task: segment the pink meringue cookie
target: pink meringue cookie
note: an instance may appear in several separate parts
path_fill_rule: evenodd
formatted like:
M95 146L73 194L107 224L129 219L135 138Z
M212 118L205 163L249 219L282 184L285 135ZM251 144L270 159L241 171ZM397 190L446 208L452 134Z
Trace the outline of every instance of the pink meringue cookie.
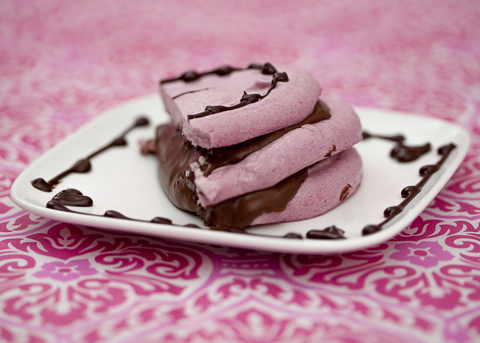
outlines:
M234 197L261 189L270 187L300 170L326 158L334 155L351 147L362 139L362 132L360 120L352 107L338 100L324 100L330 109L331 118L314 124L305 125L286 134L260 150L256 151L240 162L215 169L208 177L200 170L199 165L194 166L195 182L201 205L205 207L213 205Z
M193 145L208 148L222 147L234 145L252 138L272 132L299 122L310 114L321 93L321 89L317 81L308 73L301 69L286 67L276 68L280 72L286 72L288 76L288 82L278 82L275 88L264 98L259 101L237 109L226 111L195 119L188 119L186 116L203 112L207 106L231 106L239 103L244 93L266 95L272 81L272 75L264 75L259 69L246 69L233 72L227 75L205 75L194 81L186 82L182 80L160 84L160 92L167 110L174 123L179 124L186 139L190 141Z

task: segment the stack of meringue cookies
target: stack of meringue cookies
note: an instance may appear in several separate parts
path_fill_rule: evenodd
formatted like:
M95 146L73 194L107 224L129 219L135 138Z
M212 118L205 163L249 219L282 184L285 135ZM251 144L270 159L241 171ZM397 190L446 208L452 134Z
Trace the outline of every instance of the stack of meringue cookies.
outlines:
M201 73L189 71L178 77L161 80L160 85L161 96L173 122L158 127L156 131L155 150L158 158L160 183L172 203L182 210L198 214L210 229L234 231L243 231L247 226L307 219L321 215L348 199L359 187L362 177L362 163L359 155L352 146L363 139L360 119L350 106L339 101L320 98L321 88L316 80L305 70L285 67L278 70L269 63L263 65L253 64L243 69L227 66Z

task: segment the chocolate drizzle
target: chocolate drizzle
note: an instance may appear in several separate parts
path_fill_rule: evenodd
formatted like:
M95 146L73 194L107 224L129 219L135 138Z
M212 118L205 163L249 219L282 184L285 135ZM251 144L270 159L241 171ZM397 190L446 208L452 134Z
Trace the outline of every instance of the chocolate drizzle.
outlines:
M231 106L224 106L220 105L210 106L206 106L205 111L195 114L190 114L186 116L188 120L199 118L226 111L234 110L248 105L256 102L267 97L270 93L276 86L278 82L289 82L288 75L284 72L280 73L275 73L272 80L271 84L266 93L262 95L256 93L248 94L245 91L241 98L239 103Z
M163 79L159 82L162 84L178 81L191 82L199 79L204 76L208 75L212 75L223 76L228 75L235 71L240 71L248 69L256 69L261 70L262 74L271 75L275 74L277 72L274 66L268 62L263 65L258 64L254 63L250 64L247 68L238 68L232 67L228 65L222 66L216 69L200 73L193 71L185 71L182 75L173 78Z
M163 224L181 227L185 227L200 228L197 224L191 224L181 225L173 224L171 220L167 218L160 217L156 217L149 221L134 219L126 216L119 212L112 210L108 210L102 215L98 215L81 212L73 211L65 206L69 204L66 204L54 198L47 203L46 207L51 209L73 213L98 217L104 217L135 221L140 222L147 222L159 224ZM71 206L82 206L80 205L68 205ZM81 194L81 192L77 191L78 192Z
M201 88L203 89L194 90L181 93L171 98L174 99L175 99L184 95L188 94L195 93L206 90L211 89L209 88Z
M183 225L174 224L170 219L158 216L149 221L145 220L141 220L128 217L118 211L110 210L107 211L102 215L91 214L87 213L70 210L66 205L59 201L54 198L47 203L46 207L50 209L73 213L98 217L103 217L119 219L132 221L139 222L145 222L159 224L169 225L179 227L184 227L200 229L198 228L202 228L195 224L190 223ZM299 239L303 238L301 234L289 232L283 236L275 236L252 233L247 233L250 235L273 238ZM230 230L223 230L228 232L237 233L242 233L247 234L246 230L242 230L233 228ZM67 191L75 191L81 194L82 192L71 189ZM75 206L74 204L69 206Z
M128 128L118 137L113 140L112 142L101 148L97 150L85 158L78 161L71 167L64 171L47 182L42 178L38 178L32 181L31 182L32 186L42 191L46 192L50 192L54 189L56 185L60 183L62 179L69 175L73 173L85 173L91 171L91 165L90 160L94 157L107 150L115 146L123 146L127 145L125 137L130 131L137 127L145 126L149 125L148 119L144 117L140 117L135 121L133 125Z
M79 191L75 189L66 189L55 195L52 200L57 201L66 206L70 206L87 207L93 206L93 200L89 197L84 195Z
M426 165L420 168L419 173L422 178L415 186L407 186L402 190L401 195L404 200L399 205L388 207L384 212L385 220L379 224L375 225L369 225L364 228L362 232L363 235L367 235L372 234L381 230L383 226L392 220L405 209L405 208L414 198L418 194L419 194L423 187L434 173L438 171L452 151L456 146L451 143L450 144L440 147L437 152L441 157L437 163L433 165Z
M271 63L265 63L264 65L252 64L245 68L235 68L227 65L213 70L201 73L194 71L187 71L178 77L166 79L160 81L161 84L177 81L191 82L200 79L202 76L216 74L214 75L223 76L228 75L235 71L239 71L249 69L257 69L261 70L262 74L269 75L274 75L270 86L265 94L263 95L255 93L249 95L245 92L237 104L230 106L215 105L206 107L204 111L196 114L190 114L186 116L188 120L199 118L222 112L238 109L261 100L268 96L273 89L277 86L278 82L288 82L289 80L288 75L284 72L277 72L276 68ZM197 92L206 89L201 89L182 93L172 98L175 99L184 94Z
M391 152L390 156L395 159L399 162L404 163L413 161L419 158L424 154L428 153L431 149L431 144L427 143L421 146L408 146L404 145L405 137L402 135L389 136L375 135L365 132L363 132L363 139L374 138L378 138L393 141L397 143Z
M338 228L334 225L321 230L316 230L314 229L307 232L306 237L306 238L311 239L320 239L324 240L326 239L330 240L337 239L347 239L344 235L344 230Z
M284 238L291 239L303 239L302 235L297 233L290 232L286 234L282 237Z

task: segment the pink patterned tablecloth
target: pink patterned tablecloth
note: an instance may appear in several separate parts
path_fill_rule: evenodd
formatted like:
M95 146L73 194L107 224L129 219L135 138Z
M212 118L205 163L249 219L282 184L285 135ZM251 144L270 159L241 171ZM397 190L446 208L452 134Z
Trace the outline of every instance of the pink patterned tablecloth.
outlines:
M190 1L29 1L1 0L0 11L0 342L271 342L480 342L480 2L451 0L399 1ZM472 145L464 162L435 200L410 226L392 240L363 251L333 256L311 256L262 252L165 240L57 222L28 213L14 204L8 194L14 179L41 154L106 109L125 100L156 92L158 79L190 69L205 70L227 63L241 66L263 61L306 68L320 81L326 95L338 97L354 105L421 113L460 124L472 134Z

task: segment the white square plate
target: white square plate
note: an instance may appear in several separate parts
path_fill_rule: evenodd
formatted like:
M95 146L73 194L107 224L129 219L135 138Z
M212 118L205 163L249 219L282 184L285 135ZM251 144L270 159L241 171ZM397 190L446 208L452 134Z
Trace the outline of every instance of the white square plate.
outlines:
M318 254L341 253L365 248L382 242L399 233L415 219L430 203L450 178L463 160L470 145L470 138L467 132L459 126L439 120L384 110L363 108L356 109L361 119L364 131L374 134L384 135L405 134L407 145L421 145L427 142L432 143L432 151L413 162L400 164L388 155L394 146L393 142L372 138L355 145L364 163L364 178L358 191L342 205L319 217L302 221L261 226L248 229L251 235L133 221L46 209L46 204L56 193L68 188L74 188L93 198L94 207L72 209L86 213L102 215L106 210L115 210L131 218L148 221L157 216L169 218L176 224L194 223L202 227L202 221L196 216L179 210L171 204L158 183L155 156L141 156L137 140L153 138L156 124L170 121L157 95L151 95L124 103L105 112L46 153L23 172L15 181L11 189L11 197L19 206L33 213L60 221L127 232L202 243L289 253ZM437 154L438 147L454 142L456 147L441 168L430 179L423 189L400 215L378 232L362 237L362 229L369 224L378 224L383 221L383 212L387 207L399 204L402 200L400 193L404 187L420 182L419 169L424 165L437 163L441 157ZM34 189L30 182L39 177L49 180L121 134L141 114L150 119L150 126L133 129L127 136L128 146L115 147L91 159L92 170L85 174L71 174L62 181L51 194ZM344 230L347 239L339 240L285 239L280 237L289 232L295 232L304 235L311 229L323 229L333 225Z

